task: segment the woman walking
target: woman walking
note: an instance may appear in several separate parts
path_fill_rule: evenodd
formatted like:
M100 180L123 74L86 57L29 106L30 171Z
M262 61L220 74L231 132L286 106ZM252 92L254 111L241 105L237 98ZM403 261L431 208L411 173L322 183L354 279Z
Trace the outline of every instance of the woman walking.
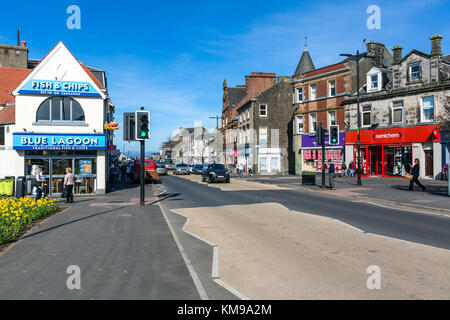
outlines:
M35 199L36 201L40 199L42 195L42 191L43 185L44 180L42 176L42 169L38 167L37 169L36 167L34 178L34 185L36 189L36 195Z
M418 179L418 178L420 174L420 164L419 159L415 158L415 163L411 171L411 173L413 176L413 177L410 182L409 189L409 191L413 191L413 188L415 182L424 192L426 189L426 187L421 184Z
M66 203L73 203L73 194L74 180L74 176L72 172L72 169L68 167L67 169L66 167L66 173L64 179L64 189L66 192Z

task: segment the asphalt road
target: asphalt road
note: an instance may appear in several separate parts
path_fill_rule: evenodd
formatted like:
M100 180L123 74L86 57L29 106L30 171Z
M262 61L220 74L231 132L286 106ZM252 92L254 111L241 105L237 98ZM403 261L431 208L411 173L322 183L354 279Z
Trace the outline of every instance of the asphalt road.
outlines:
M345 198L339 199L326 197L308 192L301 192L294 190L274 190L232 191L222 191L218 188L211 188L204 184L200 184L181 177L168 176L163 178L163 183L166 193L176 195L164 203L169 209L203 207L213 207L218 206L272 202L280 203L289 209L337 219L343 222L369 233L391 237L450 250L450 218L441 216L386 208L363 202L352 202Z

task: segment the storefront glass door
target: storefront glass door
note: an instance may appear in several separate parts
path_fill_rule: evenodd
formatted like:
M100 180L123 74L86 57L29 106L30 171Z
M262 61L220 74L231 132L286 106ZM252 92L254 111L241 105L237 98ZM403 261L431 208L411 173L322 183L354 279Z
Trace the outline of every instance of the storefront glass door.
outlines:
M70 168L73 169L73 163L72 159L59 159L55 158L57 159L51 159L52 174L52 178L51 185L52 194L57 193L62 193L64 181L64 177L66 172L66 168Z
M382 175L382 147L380 146L375 146L373 147L369 147L370 157L370 175Z
M48 183L50 175L49 166L50 160L48 159L27 159L26 162L26 170L25 168L27 183L27 194L32 194L34 189L31 185L31 180L32 178L33 180L36 169L39 168L42 170L42 176Z

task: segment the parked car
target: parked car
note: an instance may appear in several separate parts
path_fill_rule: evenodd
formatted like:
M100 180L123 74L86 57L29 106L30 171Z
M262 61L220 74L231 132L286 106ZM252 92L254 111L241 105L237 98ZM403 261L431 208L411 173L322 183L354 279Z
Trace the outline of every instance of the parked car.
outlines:
M193 170L193 174L200 175L203 173L204 166L199 164L195 165L194 164Z
M174 167L173 171L174 175L188 175L190 174L188 165L184 164L178 164Z
M156 172L160 175L167 175L167 170L166 166L162 163L158 163L160 164L157 164L156 168Z
M222 181L228 183L230 183L230 175L227 169L221 164L211 164L203 171L202 176L202 182L212 183L213 182Z

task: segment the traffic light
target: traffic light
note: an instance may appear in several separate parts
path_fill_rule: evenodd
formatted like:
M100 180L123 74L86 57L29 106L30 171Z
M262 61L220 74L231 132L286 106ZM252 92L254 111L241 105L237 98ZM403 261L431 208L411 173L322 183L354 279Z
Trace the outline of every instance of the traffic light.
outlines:
M149 139L149 127L150 115L149 111L136 111L135 114L135 120L136 126L135 124L136 130L135 139L138 140L144 140Z
M325 131L322 127L321 125L316 127L316 145L324 145L325 143Z
M339 126L337 125L331 125L330 128L329 144L332 145L338 145L339 143Z
M131 141L135 140L135 113L130 112L128 113L124 113L123 116L124 121L123 130L123 140L126 141Z

